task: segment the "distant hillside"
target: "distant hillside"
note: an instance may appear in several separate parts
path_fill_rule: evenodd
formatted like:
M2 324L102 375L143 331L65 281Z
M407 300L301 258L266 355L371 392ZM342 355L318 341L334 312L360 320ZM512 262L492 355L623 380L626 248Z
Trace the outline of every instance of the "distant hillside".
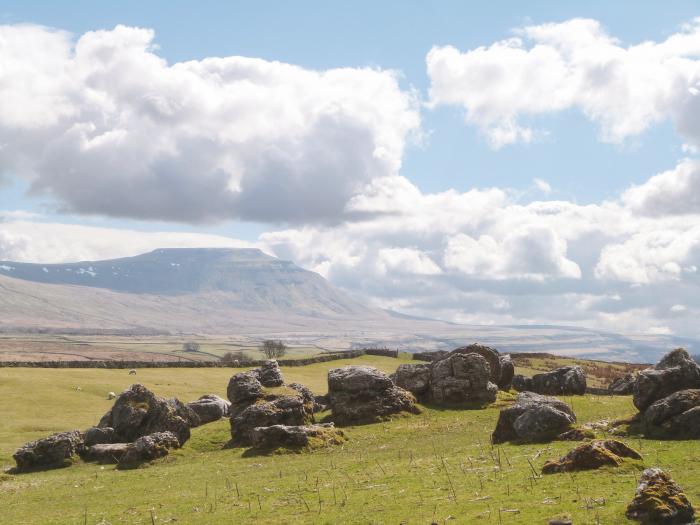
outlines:
M700 351L698 340L662 335L619 334L582 327L533 325L509 326L462 325L404 315L365 306L330 284L322 276L253 249L159 249L146 254L120 259L62 264L35 264L0 261L0 332L40 332L96 334L204 334L243 338L254 342L265 337L281 337L300 346L339 351L354 346L386 346L407 351L446 350L477 341L507 352L548 352L552 354L632 362L656 362L663 353L677 346L686 346L693 354Z
M262 329L301 327L305 325L302 318L321 319L384 317L389 315L366 307L335 288L319 275L253 249L160 249L140 256L110 260L60 264L36 264L0 261L0 300L1 326L28 327L66 327L87 329L122 328L148 328L172 331L203 331L225 332L255 327Z

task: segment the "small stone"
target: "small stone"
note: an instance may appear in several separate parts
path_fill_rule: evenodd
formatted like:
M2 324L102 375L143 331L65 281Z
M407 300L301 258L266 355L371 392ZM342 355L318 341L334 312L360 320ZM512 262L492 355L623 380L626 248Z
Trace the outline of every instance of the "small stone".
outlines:
M332 423L305 426L294 426L276 425L264 427L256 427L251 432L251 443L254 448L261 450L272 450L280 448L298 449L303 448L316 448L342 444L346 439L342 430L335 428Z
M138 438L134 443L128 444L118 463L118 468L122 469L127 468L133 468L143 463L168 455L171 449L179 448L180 444L178 438L171 432L159 432Z

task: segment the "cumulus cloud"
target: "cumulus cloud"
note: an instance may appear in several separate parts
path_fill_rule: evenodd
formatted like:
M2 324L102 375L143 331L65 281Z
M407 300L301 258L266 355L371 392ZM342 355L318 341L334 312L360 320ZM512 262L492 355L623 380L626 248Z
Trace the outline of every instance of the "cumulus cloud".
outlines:
M516 142L531 142L537 133L527 122L530 117L577 108L599 126L601 140L616 143L642 132L654 123L669 119L691 145L700 146L700 17L659 43L649 41L627 46L606 32L599 22L589 19L574 19L563 22L529 26L516 30L514 37L463 52L452 46L435 47L427 54L427 68L430 79L430 105L453 105L464 108L466 121L480 128L496 148Z
M643 184L630 188L623 194L622 198L626 205L641 214L654 216L694 214L700 214L700 161L685 158L674 169L666 171L653 177Z
M343 217L347 203L369 182L398 173L407 141L419 133L420 121L417 97L412 91L400 89L396 72L370 68L342 68L316 72L289 64L235 56L169 64L157 54L153 30L120 26L112 30L87 32L76 40L64 32L36 26L12 25L0 28L0 176L18 175L30 180L32 191L51 195L66 212L196 223L234 218L274 222L336 221Z

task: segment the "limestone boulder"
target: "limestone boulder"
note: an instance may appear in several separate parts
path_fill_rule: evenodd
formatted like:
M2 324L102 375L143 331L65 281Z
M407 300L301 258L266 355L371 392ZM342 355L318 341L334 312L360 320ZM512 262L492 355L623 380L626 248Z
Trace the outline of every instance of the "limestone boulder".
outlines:
M231 403L216 395L212 394L205 394L195 401L188 403L187 406L198 416L200 424L204 424L219 420L224 417L228 417Z
M241 446L251 445L251 431L258 427L264 427L277 425L302 426L313 422L313 402L309 403L301 394L289 388L287 394L264 394L257 400L246 407L233 413L230 420L231 428L232 445Z
M633 390L633 401L636 407L641 411L645 410L656 401L680 390L691 389L700 389L700 367L691 357L685 349L678 348L665 355L658 364L652 368L644 370L638 373Z
M460 353L455 351L443 359L432 363L430 379L430 398L433 403L443 406L450 406L481 405L494 402L497 394L497 386L490 379L491 375L489 363L486 358L477 353Z
M190 408L175 398L165 399L157 396L142 384L134 384L117 397L111 410L105 414L97 426L101 428L112 428L114 432L114 442L132 442L140 437L159 432L171 431L178 439L181 446L190 438L190 427L199 425L200 421L196 413Z
M581 395L585 394L586 388L586 376L584 370L579 366L567 366L545 373L535 374L531 379L531 391L539 394L550 395Z
M84 461L92 461L100 463L111 463L115 464L119 462L122 457L126 452L129 445L128 443L102 443L86 447L81 456Z
M239 372L231 377L227 389L227 396L231 405L232 412L238 404L246 406L250 403L253 402L262 395L263 387L259 380L259 376L255 371Z
M478 344L472 344L467 346L457 348L449 353L448 357L456 354L460 354L464 355L469 354L476 354L482 356L487 362L489 366L489 381L497 385L501 380L501 361L499 352L493 348Z
M623 442L616 440L597 440L583 443L579 445L558 460L549 461L542 467L542 473L549 474L560 472L567 472L596 469L606 466L617 467L623 463L623 458L629 458L638 460L642 459L641 455Z
M530 392L523 392L518 395L514 404L501 410L499 416L496 427L492 435L492 443L497 444L511 441L520 442L539 442L548 441L569 430L576 419L574 412L568 404L554 397L540 395Z
M514 374L512 381L512 386L515 390L519 392L532 391L532 379L523 375L519 374Z
M168 455L171 449L175 449L180 447L180 442L176 435L171 432L166 431L164 432L158 432L138 438L136 441L127 445L126 449L119 459L118 468L134 468L142 464Z
M84 432L84 446L89 447L99 444L107 444L114 443L116 439L116 434L114 429L110 427L92 427Z
M613 380L611 384L608 387L608 391L610 395L630 395L633 393L636 376L632 374L626 374L625 376L619 377Z
M510 355L504 354L499 354L500 368L500 377L497 385L500 390L508 391L511 387L515 370L513 362Z
M400 364L393 376L394 383L399 387L412 393L418 398L425 396L429 391L430 386L431 364Z
M29 442L18 449L13 455L16 465L16 472L23 472L63 467L69 465L74 455L80 452L83 446L83 437L80 431L75 430L65 432L55 433L45 438Z
M643 471L638 484L634 498L627 508L626 513L627 517L645 524L663 525L668 524L688 524L693 523L695 514L694 509L681 487L665 472L657 468L650 468Z
M676 438L700 438L700 389L686 389L674 393L655 402L645 410L642 416L646 428L652 432L657 431Z
M373 367L365 366L348 366L328 370L328 395L333 421L339 425L348 425L369 423L383 420L389 416L403 412L410 413L419 413L415 397L409 392L395 385L387 375Z
M269 360L264 362L262 366L257 369L258 378L262 386L267 387L274 387L284 385L284 379L280 368L276 360Z
M250 434L252 447L261 450L272 450L280 448L298 449L303 448L316 448L342 444L346 439L342 430L335 428L333 423L296 426L276 425L264 427L255 427Z

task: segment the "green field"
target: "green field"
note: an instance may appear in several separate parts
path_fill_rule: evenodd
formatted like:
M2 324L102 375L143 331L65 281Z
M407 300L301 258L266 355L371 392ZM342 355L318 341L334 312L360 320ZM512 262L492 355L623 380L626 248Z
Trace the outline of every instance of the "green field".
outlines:
M618 469L606 469L570 475L533 476L546 460L564 454L574 443L490 446L489 437L498 416L498 406L480 410L424 410L421 415L400 417L386 423L347 428L348 441L343 447L306 453L245 457L241 449L221 449L230 436L227 420L196 428L185 447L145 469L118 471L112 466L78 463L69 468L22 475L0 474L0 524L120 524L125 523L160 524L317 523L400 524L455 523L536 524L562 513L569 513L576 524L625 524L624 509L633 496L639 471L646 466L660 466L669 470L695 504L700 504L700 449L694 441L664 442L632 438L626 441L644 455L643 462L630 462ZM231 369L139 369L135 377L124 370L64 369L0 369L0 465L11 467L13 451L24 442L55 431L92 426L112 403L105 398L108 391L119 392L137 380L160 394L188 401L208 392L224 396ZM572 403L581 423L619 418L635 413L629 397L588 396L564 399ZM340 361L283 369L287 382L300 381L318 392L325 392L326 370L352 362ZM366 363L391 372L403 360L367 356L353 360L352 364ZM502 393L498 405L513 397Z

